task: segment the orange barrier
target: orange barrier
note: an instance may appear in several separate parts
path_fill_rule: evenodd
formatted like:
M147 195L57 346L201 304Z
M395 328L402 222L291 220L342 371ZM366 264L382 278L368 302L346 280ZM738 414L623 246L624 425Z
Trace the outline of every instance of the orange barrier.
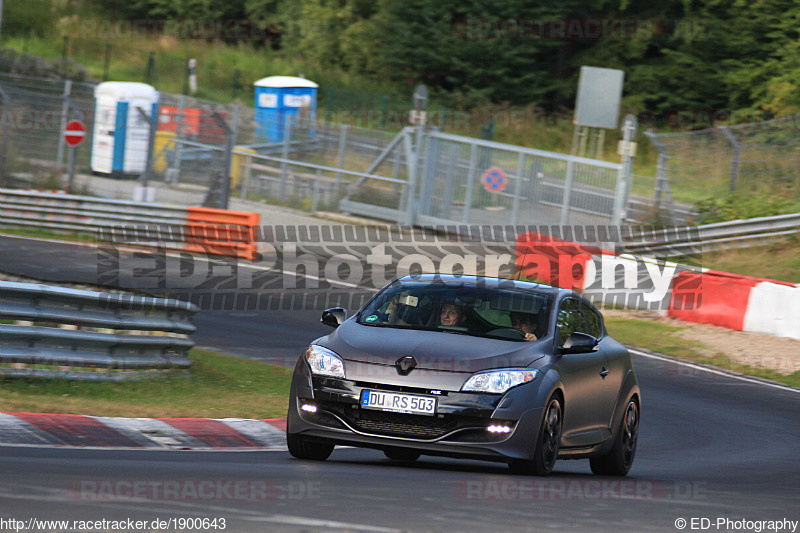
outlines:
M257 213L241 212L213 208L187 207L185 247L186 251L244 258L251 260L255 259L257 247L254 243L255 231L259 223L260 217Z

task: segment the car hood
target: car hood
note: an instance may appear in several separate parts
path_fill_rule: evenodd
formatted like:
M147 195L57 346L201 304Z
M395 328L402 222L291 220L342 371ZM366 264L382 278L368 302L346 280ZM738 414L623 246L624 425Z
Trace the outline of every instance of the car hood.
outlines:
M319 343L339 354L343 359L372 365L393 366L399 358L409 355L415 357L417 369L441 372L471 373L488 369L510 367L527 367L534 361L542 357L546 341L521 342L484 338L461 334L435 331L424 331L360 325L353 320L348 320L327 337L323 337Z

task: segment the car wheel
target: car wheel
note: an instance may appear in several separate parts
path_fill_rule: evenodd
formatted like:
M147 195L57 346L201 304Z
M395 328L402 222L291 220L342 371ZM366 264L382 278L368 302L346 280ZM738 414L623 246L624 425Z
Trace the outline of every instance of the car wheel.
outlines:
M554 395L549 400L537 439L533 459L516 461L511 463L511 468L520 473L531 474L539 476L546 476L551 473L557 460L563 421L561 402L558 396Z
M399 461L406 461L411 462L415 461L420 457L420 453L412 450L397 448L393 448L389 449L385 449L384 453L388 459Z
M287 444L290 454L296 458L312 460L323 461L329 457L334 448L333 444L322 442L316 442L310 441L306 438L298 434L291 434L287 433Z
M611 451L606 455L590 458L591 472L600 475L626 476L632 466L635 454L637 442L639 421L640 421L638 404L632 399L628 403Z

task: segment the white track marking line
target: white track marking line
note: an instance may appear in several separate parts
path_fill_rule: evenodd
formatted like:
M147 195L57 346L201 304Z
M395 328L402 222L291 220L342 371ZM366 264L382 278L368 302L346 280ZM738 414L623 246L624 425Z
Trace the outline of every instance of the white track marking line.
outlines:
M765 386L795 393L800 393L800 389L748 377L716 369L712 367L696 364L669 357L640 351L632 348L628 348L629 352L647 358L656 359L671 363L704 371L709 373L726 377L746 382Z
M287 515L269 515L269 516L249 518L250 521L276 523L290 525L331 529L337 529L375 532L382 533L401 533L405 530L390 528L377 527L373 525L349 523L327 520L311 519Z

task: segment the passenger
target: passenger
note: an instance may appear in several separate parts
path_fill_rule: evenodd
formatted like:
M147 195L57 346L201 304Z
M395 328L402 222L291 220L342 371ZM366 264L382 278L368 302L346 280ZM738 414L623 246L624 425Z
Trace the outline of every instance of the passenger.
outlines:
M405 292L398 295L394 296L385 311L387 319L387 323L401 325L411 325L407 320L409 313L409 307L403 302L406 302L409 294Z
M533 317L530 313L516 312L511 312L510 317L513 328L523 333L525 341L533 341L537 340L537 336L533 333L535 328L535 321Z
M457 305L452 303L447 303L442 306L440 317L440 324L443 326L460 326L466 321L466 313L463 307Z

